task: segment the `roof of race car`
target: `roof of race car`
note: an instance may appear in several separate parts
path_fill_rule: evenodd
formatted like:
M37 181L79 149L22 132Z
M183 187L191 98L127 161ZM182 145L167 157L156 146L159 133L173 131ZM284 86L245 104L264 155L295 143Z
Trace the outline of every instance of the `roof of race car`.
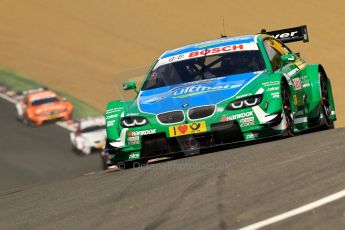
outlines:
M227 37L213 40L207 41L202 42L188 45L171 50L166 51L159 59L161 59L181 54L200 50L204 50L207 48L213 48L223 46L234 45L246 43L251 43L256 41L256 39L257 35L247 35L245 36L231 37Z
M44 90L46 91L35 92L28 94L28 99L32 101L38 100L41 99L54 97L58 96L54 92L49 90Z
M105 120L104 116L96 116L98 117L93 117L82 119L79 121L79 125L81 129L84 129L89 127L98 126L104 126L105 124Z

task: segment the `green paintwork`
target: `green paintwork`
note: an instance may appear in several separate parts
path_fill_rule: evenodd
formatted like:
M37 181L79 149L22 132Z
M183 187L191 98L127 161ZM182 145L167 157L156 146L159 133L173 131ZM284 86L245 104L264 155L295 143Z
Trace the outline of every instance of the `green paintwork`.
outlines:
M133 90L137 93L138 93L137 86L136 87L136 82L132 81L128 81L130 82L125 82L123 85L123 89L126 90Z
M265 119L271 115L282 113L282 106L281 85L284 81L288 84L288 88L295 124L294 131L297 134L310 128L309 120L320 118L320 107L321 99L319 73L326 75L322 65L309 65L302 59L294 54L288 54L280 57L280 68L274 71L264 47L263 42L266 39L271 37L267 35L259 35L257 38L257 44L262 53L264 61L266 65L266 71L250 83L236 95L218 104L216 113L210 117L203 119L206 123L207 130L211 130L211 125L226 120L236 120L246 141L250 141L262 138L279 135L283 136L287 135L286 127L282 125L278 127L267 127ZM112 158L113 163L137 160L141 158L141 140L144 135L139 131L150 131L156 133L163 133L169 138L169 125L164 125L158 122L155 115L140 112L137 105L136 99L129 101L113 101L108 104L106 113L107 131L107 136L108 142L116 142L121 145L117 149L118 153ZM259 90L263 90L263 100L258 106L234 110L225 110L226 106L231 102L243 97L256 94ZM139 116L143 116L148 120L148 124L137 127L124 129L120 124L120 118L126 116ZM334 122L336 120L335 109L330 81L327 78L328 84L329 99L332 113L331 118ZM129 82L124 85L124 89L136 89L135 82ZM190 121L186 116L186 123L192 123L195 121ZM250 118L249 122L243 118ZM131 135L136 132L137 135ZM261 117L257 115L261 113ZM297 83L300 83L299 88Z

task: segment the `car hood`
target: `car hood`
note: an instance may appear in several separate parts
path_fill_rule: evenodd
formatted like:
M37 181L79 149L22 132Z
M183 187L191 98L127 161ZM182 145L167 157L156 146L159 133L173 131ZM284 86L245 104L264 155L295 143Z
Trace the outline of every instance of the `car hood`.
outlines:
M55 102L57 103L52 103L44 104L39 106L33 107L33 110L38 113L44 113L56 111L62 111L66 109L66 105L62 102Z
M141 91L137 99L137 103L140 111L146 113L157 114L169 111L178 110L200 106L204 105L217 104L236 95L246 86L264 72L260 71L260 72L256 72L234 75L212 79L208 79L176 85Z

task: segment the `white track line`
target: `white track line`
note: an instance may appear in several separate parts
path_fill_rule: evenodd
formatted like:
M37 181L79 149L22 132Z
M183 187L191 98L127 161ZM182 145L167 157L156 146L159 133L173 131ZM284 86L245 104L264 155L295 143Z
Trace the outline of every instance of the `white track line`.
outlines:
M8 96L4 94L1 94L0 92L0 98L2 98L7 101L14 104L16 103L16 99L15 101L13 98L11 98Z
M239 229L240 230L255 230L272 224L289 218L309 211L334 201L342 198L345 197L345 189L341 191L313 202L300 207L287 212L270 218L253 224Z

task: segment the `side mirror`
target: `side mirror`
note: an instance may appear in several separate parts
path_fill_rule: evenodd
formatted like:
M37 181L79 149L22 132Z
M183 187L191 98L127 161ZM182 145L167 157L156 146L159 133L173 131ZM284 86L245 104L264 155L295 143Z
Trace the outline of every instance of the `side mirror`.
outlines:
M290 63L295 61L296 60L296 56L293 54L286 54L288 55L284 55L280 57L281 62L282 64L286 63Z
M126 90L133 90L137 93L138 93L136 85L136 82L132 81L127 82L123 83L123 89Z

